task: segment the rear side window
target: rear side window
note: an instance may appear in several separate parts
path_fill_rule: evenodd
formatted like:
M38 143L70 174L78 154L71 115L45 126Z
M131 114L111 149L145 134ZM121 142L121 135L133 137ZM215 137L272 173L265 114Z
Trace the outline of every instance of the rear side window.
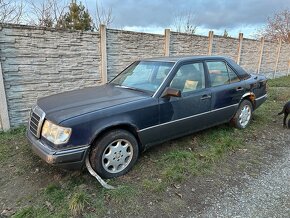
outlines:
M211 62L207 62L207 65L209 72L211 83L212 86L217 86L231 83L240 81L240 80L236 74L225 62L221 61L209 61Z

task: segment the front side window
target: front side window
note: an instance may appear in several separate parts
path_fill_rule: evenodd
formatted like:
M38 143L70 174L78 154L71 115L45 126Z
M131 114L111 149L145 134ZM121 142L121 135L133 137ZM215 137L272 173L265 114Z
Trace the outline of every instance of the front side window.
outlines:
M209 61L211 62L207 62L207 65L209 72L211 83L212 86L217 86L231 83L235 82L240 81L240 80L234 71L228 66L227 66L225 62L219 61Z
M204 68L202 63L191 63L189 64L185 64L180 67L172 81L170 85L170 87L180 90L183 93L189 92L205 88L205 83Z
M127 87L146 91L151 92L155 92L161 84L175 63L170 62L152 61L139 61L134 63L125 70L111 81L111 83L118 85L122 87Z

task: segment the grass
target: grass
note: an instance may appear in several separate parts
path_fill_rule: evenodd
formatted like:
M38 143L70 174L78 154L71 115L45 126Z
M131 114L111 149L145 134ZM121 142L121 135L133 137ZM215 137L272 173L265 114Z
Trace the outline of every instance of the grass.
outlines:
M57 205L62 205L62 204L66 198L66 194L65 190L60 187L59 185L53 184L49 184L46 188L44 192L46 200L52 203L56 206Z
M290 75L288 76L286 76L274 79L268 81L269 86L272 87L290 87Z
M48 211L44 208L39 207L29 206L24 208L13 216L15 218L23 218L40 217L49 217L49 215Z
M281 120L276 115L281 109L284 103L290 99L290 76L269 81L269 99L254 114L252 124L246 130L238 130L226 125L219 126L157 146L144 153L137 164L130 173L122 177L111 180L110 184L118 187L114 190L105 190L90 176L84 172L73 173L68 171L58 179L57 175L61 174L62 170L52 168L44 164L39 167L56 177L39 191L32 194L32 200L28 205L24 202L26 198L18 204L23 204L13 217L92 217L115 216L139 216L146 212L148 202L153 204L159 202L159 210L164 211L168 214L174 211L174 205L184 205L179 197L167 201L167 190L182 184L196 176L201 176L212 170L214 166L225 158L232 152L245 147L245 139L252 137L274 120ZM24 169L23 166L38 166L42 161L35 163L35 159L32 158L24 136L25 128L20 128L4 133L0 133L0 163L6 165L19 156L19 150L22 151L22 160L14 163L20 169ZM24 175L15 174L15 179ZM246 166L241 162L241 169ZM37 178L33 173L30 178Z
M4 162L12 156L14 156L19 148L18 143L19 140L25 140L25 131L26 131L25 127L18 127L20 128L12 129L7 132L0 132L0 163L2 163Z
M85 208L85 206L89 204L89 198L87 194L83 191L78 191L76 192L75 192L69 201L69 208L73 215L76 216L82 214Z

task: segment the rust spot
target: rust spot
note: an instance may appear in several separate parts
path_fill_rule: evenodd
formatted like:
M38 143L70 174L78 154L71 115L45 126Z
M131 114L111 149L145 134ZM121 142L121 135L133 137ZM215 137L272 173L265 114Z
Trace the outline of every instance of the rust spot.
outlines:
M249 98L253 103L255 99L255 96L254 95L250 95Z

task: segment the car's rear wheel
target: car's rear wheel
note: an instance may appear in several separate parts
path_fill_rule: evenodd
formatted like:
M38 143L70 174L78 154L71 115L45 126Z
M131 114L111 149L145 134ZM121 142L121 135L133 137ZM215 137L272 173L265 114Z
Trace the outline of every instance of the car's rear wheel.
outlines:
M139 150L138 143L135 137L130 132L123 130L113 130L106 133L100 138L95 142L94 146L91 151L90 156L90 161L93 168L101 177L106 178L112 178L120 176L126 174L134 165L138 158Z
M240 104L238 109L234 117L232 118L231 123L237 128L242 129L246 128L249 124L251 120L252 116L253 108L252 103L248 100L243 100Z

